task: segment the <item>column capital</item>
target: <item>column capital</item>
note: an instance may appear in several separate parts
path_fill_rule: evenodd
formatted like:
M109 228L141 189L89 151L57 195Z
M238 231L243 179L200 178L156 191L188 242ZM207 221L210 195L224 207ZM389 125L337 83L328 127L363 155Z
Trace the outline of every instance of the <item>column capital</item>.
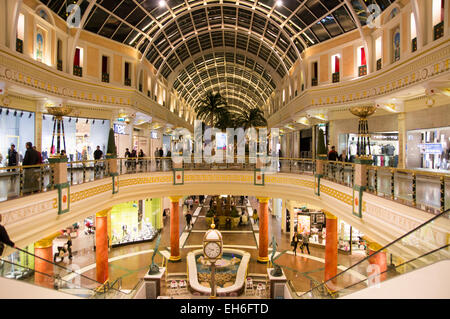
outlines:
M54 239L62 234L61 230L60 232L57 232L36 242L35 241L34 247L36 248L40 248L40 249L52 247Z
M184 197L182 196L169 196L170 201L173 203L179 202L180 199Z
M259 203L268 203L270 199L269 197L257 197L257 198L259 201Z
M108 208L106 209L105 209L101 211L96 213L96 217L107 217L108 215L112 210L112 208Z
M327 219L337 219L337 217L329 212L324 210L321 211L324 213L325 213Z
M375 251L381 250L383 247L383 246L371 239L365 236L362 238L367 242L367 246L370 250Z

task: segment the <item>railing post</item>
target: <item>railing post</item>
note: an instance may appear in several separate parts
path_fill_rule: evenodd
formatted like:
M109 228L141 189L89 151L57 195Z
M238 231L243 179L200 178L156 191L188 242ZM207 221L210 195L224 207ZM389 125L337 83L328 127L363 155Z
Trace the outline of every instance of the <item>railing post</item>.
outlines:
M23 196L24 180L24 173L22 165L20 168L19 166L19 196Z
M44 175L45 177L44 171L44 167L42 164L39 168L40 180L40 191L43 192L44 190Z
M445 178L446 177L442 176L440 178L440 212L443 213L445 209Z
M417 206L416 199L416 174L414 173L412 173L412 203L413 207L415 207Z
M395 173L394 169L392 169L390 170L391 174L391 199L393 200L395 197Z
M375 168L375 173L374 173L375 175L374 186L375 190L374 188L375 195L378 195L378 170L379 169Z
M72 185L74 184L73 181L73 164L72 162L68 165L70 165L70 182L71 180L70 184Z
M86 166L84 162L82 163L83 175L83 183L87 182L86 181Z

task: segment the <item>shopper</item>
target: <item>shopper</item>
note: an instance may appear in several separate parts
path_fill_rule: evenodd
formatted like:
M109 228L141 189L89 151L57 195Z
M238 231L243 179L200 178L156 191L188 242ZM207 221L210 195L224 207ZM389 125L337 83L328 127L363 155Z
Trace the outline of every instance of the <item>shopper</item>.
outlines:
M66 244L67 246L67 250L69 255L68 256L70 260L73 258L72 251L72 242L71 237L69 232L68 235L68 240Z
M339 154L338 160L341 162L348 162L349 160L346 154L346 150L343 150L341 154L340 156Z
M192 212L193 209L194 202L191 196L188 200L189 208Z
M300 248L303 254L303 250L305 246L309 255L310 255L309 244L309 240L310 234L308 233L304 233L306 234L302 235L302 244Z
M294 255L296 256L296 253L299 241L298 234L296 231L293 236L291 241L291 245L293 248Z
M138 156L137 157L137 152L134 148L131 153L131 159L132 157L131 161L133 170L135 170L136 166L136 160Z
M142 170L143 162L144 164L144 159L145 155L142 149L140 149L138 156L139 160L138 160L141 171Z
M257 209L254 209L252 217L255 225L256 224L257 224L259 220Z
M24 194L32 193L33 191L37 191L37 185L40 177L36 176L35 177L34 168L25 168L24 171ZM33 146L31 142L26 142L26 148L27 150L24 157L22 165L27 166L37 165L39 162L39 156L37 151L33 149Z
M336 161L338 157L338 153L335 150L335 146L333 146L332 145L331 150L328 155L328 160L331 161Z
M98 160L102 159L103 155L103 153L100 148L100 146L97 146L97 148L95 152L94 153L94 160Z
M35 150L37 152L39 160L38 159L38 164L42 164L43 163L42 154L38 151L37 150L36 146L33 146L33 150Z
M131 157L131 153L127 147L126 150L124 157L127 159L125 163L126 163L127 170L128 168L129 170L130 166L131 163L129 159Z
M11 146L9 150L8 151L8 162L7 166L18 166L19 164L19 155L17 151L15 149L15 145L13 144L11 144ZM14 171L15 171L15 169L11 170ZM10 171L9 169L8 171Z
M191 228L191 224L192 216L190 211L188 210L185 216L186 220L186 225L187 229L190 229Z
M4 249L4 245L6 245L16 248L15 243L11 241L5 227L0 224L0 252L0 256L2 256ZM2 215L0 213L0 222L1 224L2 219Z

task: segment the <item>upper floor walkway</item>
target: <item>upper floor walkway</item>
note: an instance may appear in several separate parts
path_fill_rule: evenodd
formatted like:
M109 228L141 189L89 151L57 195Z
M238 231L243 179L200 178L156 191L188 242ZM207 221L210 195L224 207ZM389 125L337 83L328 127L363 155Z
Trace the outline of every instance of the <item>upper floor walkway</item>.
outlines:
M434 173L418 170L389 169L352 163L319 161L308 159L279 159L277 172L264 175L248 157L241 163L224 164L185 163L174 169L171 158L141 159L120 159L43 165L31 167L2 168L0 172L0 186L1 194L0 211L11 238L19 245L26 245L97 212L124 202L156 197L183 196L199 194L210 195L218 194L260 196L299 201L320 207L357 228L369 237L382 245L390 242L433 217L435 213L448 208L450 193L450 174ZM444 219L430 228L430 232L424 233L423 241L447 241L450 230L450 221ZM54 183L61 175L66 176L67 183ZM361 167L367 171L367 178L361 181ZM111 170L118 172L110 175Z

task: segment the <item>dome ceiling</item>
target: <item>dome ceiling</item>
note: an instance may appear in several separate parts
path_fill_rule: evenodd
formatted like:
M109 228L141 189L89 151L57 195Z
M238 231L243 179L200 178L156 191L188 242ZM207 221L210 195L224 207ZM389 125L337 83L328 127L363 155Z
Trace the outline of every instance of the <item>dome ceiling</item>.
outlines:
M244 108L262 106L280 81L297 61L305 48L328 40L357 28L357 23L353 20L352 11L356 14L361 24L365 26L368 15L367 6L373 3L378 4L383 11L395 0L201 0L168 0L160 4L161 0L97 0L84 25L83 29L136 48L156 67L157 73L166 79L191 106L209 89L220 89L232 108ZM40 1L66 20L66 0L43 0ZM81 0L79 2L83 14L91 1Z

